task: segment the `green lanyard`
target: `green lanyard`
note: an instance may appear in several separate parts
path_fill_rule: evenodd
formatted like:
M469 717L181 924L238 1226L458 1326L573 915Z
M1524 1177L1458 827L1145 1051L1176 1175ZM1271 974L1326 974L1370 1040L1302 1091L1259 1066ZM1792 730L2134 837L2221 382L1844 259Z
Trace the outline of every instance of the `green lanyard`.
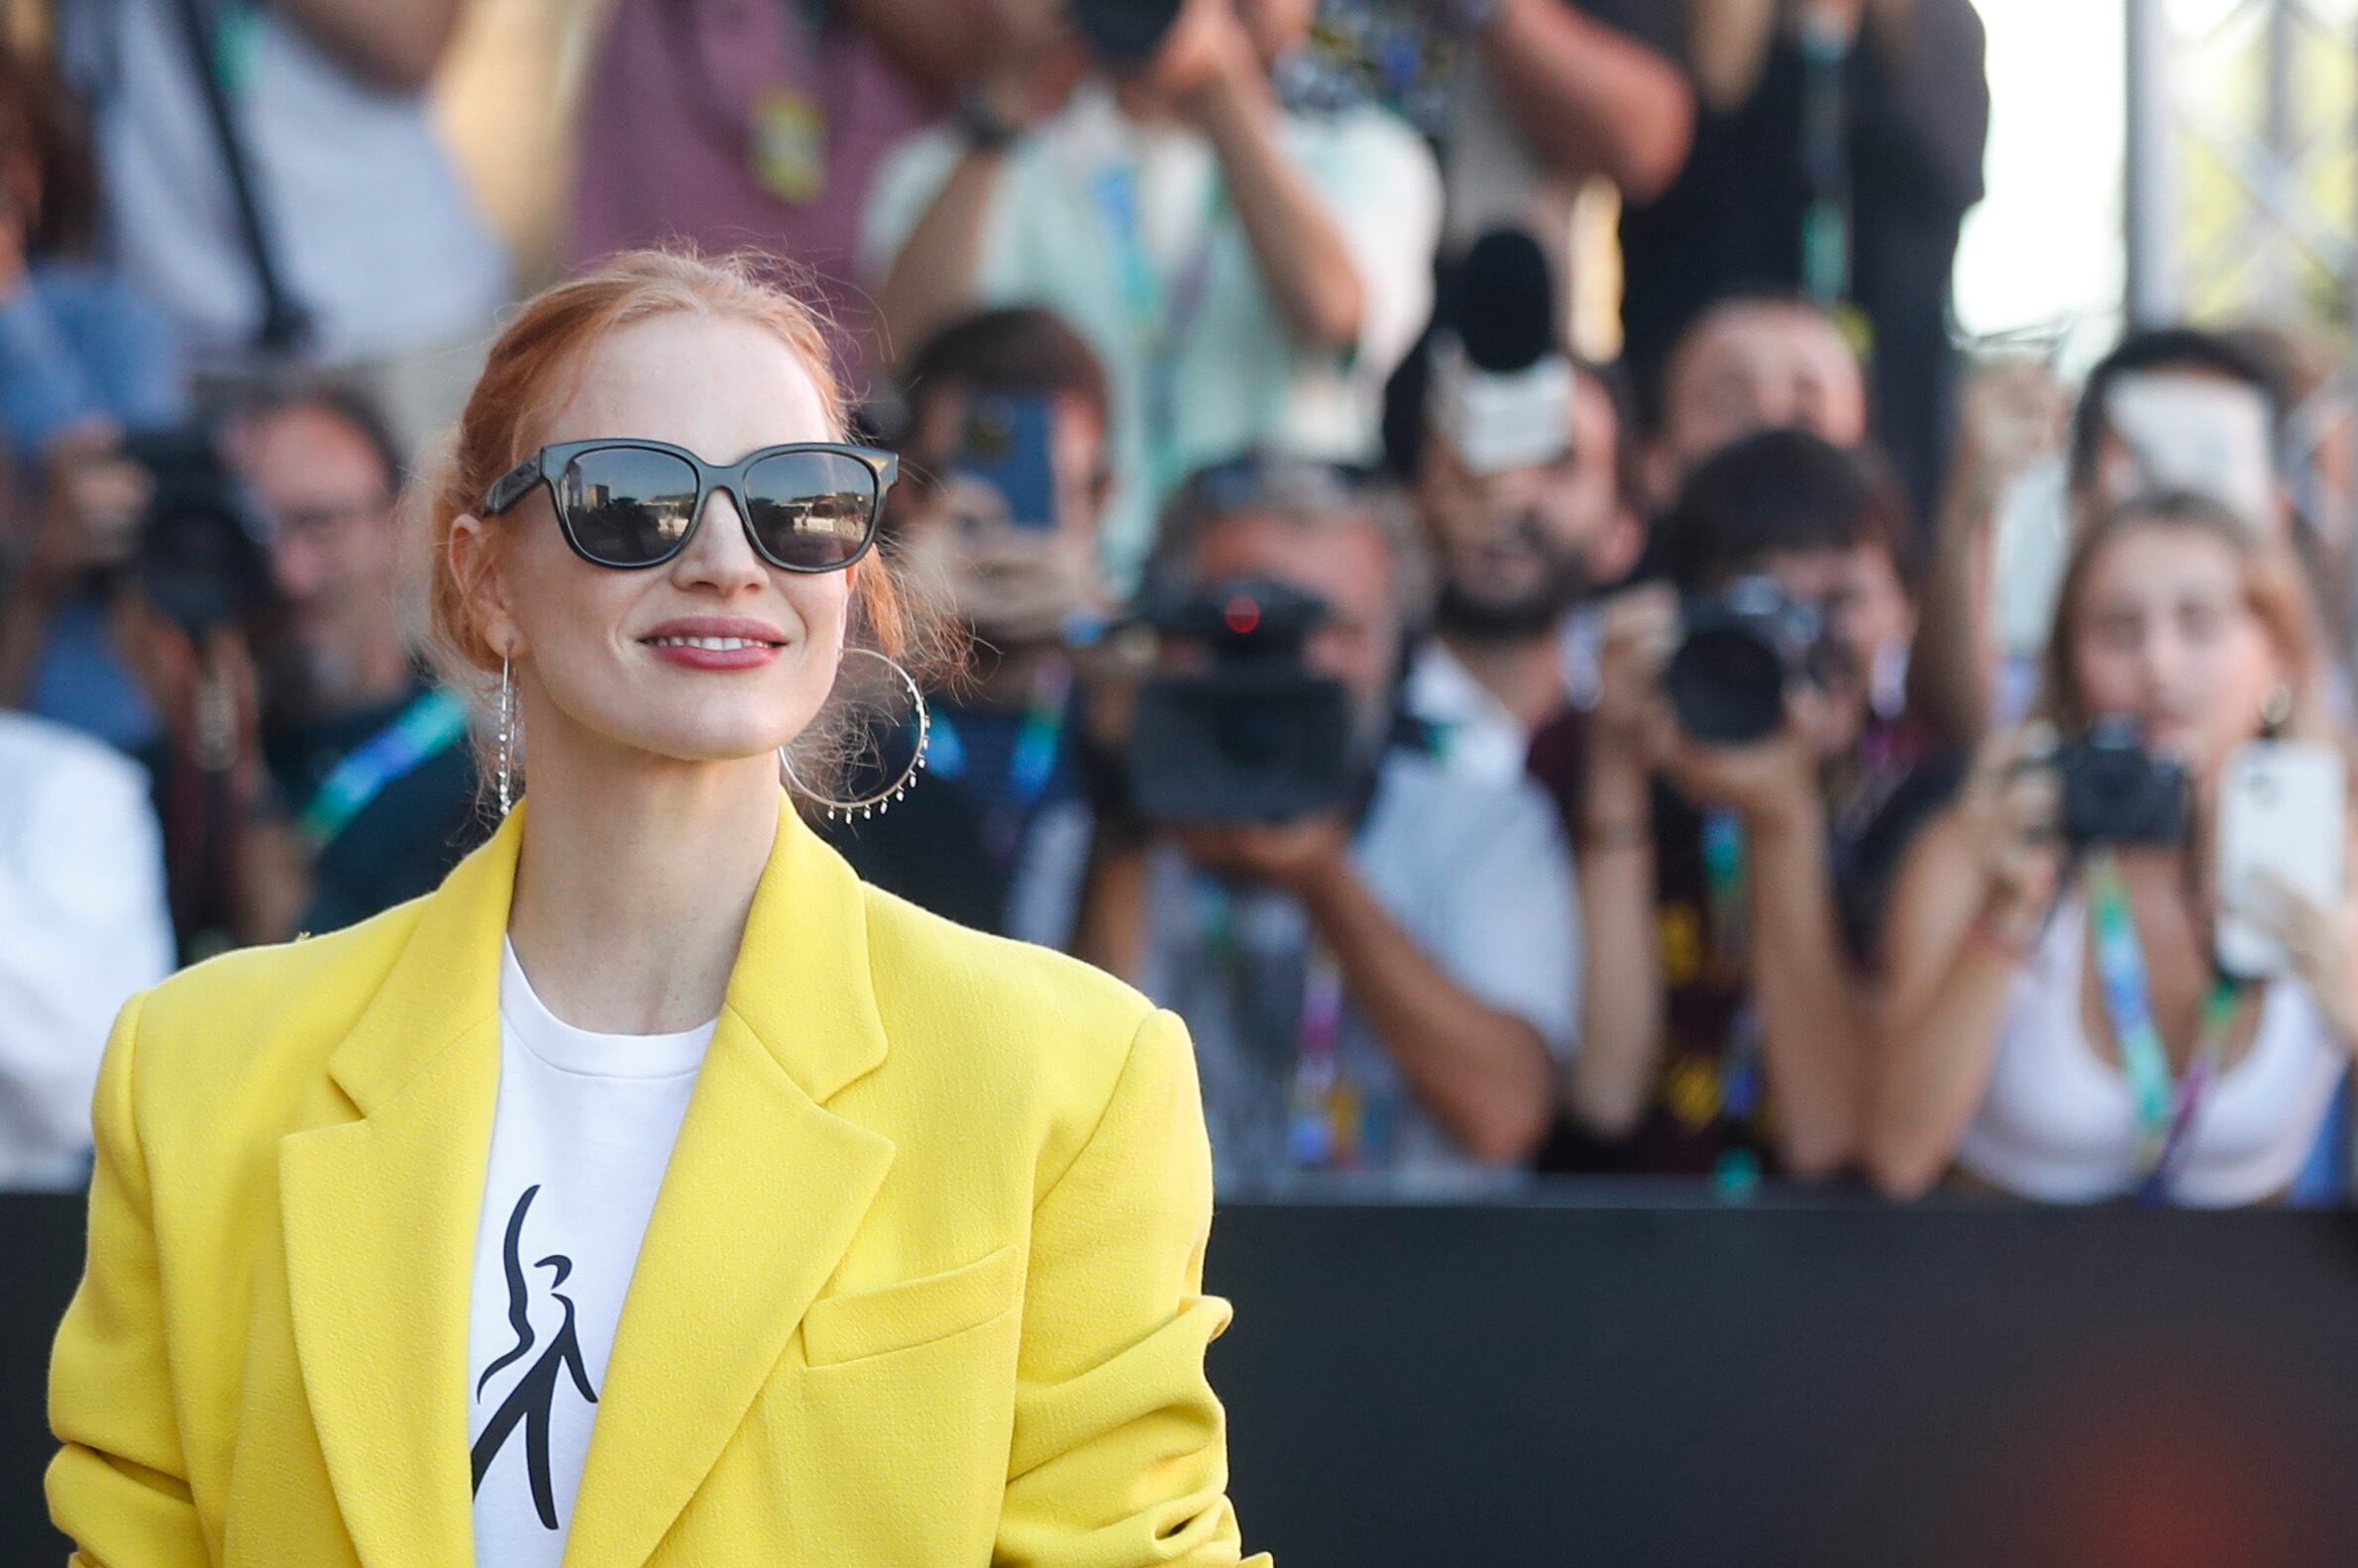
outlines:
M2242 987L2230 978L2219 976L2206 999L2196 1049L2176 1086L2151 1008L2147 967L2114 857L2107 851L2090 859L2088 875L2094 925L2095 957L2102 996L2131 1087L2138 1123L2138 1202L2153 1203L2168 1202L2189 1153L2193 1127L2240 1012Z

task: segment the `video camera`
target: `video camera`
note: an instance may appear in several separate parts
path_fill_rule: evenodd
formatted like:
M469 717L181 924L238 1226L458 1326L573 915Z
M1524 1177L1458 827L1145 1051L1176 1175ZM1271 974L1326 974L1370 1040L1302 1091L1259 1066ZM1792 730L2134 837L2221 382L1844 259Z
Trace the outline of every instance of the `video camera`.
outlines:
M1253 578L1148 597L1141 619L1166 639L1206 651L1204 668L1154 678L1139 692L1127 762L1132 797L1140 816L1150 822L1233 823L1290 821L1335 808L1347 798L1350 781L1351 703L1342 682L1311 671L1305 660L1305 642L1329 612L1324 600L1270 579Z
M1815 607L1795 599L1770 575L1739 577L1716 595L1691 595L1683 602L1684 635L1663 671L1662 685L1681 727L1695 739L1719 745L1753 745L1773 735L1783 722L1786 691L1797 682L1825 684L1830 651L1823 618Z

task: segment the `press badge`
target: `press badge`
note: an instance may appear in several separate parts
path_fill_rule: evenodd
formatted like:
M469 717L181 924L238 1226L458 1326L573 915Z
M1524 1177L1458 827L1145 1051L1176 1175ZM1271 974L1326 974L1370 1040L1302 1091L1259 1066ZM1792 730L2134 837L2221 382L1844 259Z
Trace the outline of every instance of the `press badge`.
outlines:
M763 187L786 202L801 204L816 200L825 186L825 110L818 100L793 87L774 87L763 92L754 103L751 132L752 174Z

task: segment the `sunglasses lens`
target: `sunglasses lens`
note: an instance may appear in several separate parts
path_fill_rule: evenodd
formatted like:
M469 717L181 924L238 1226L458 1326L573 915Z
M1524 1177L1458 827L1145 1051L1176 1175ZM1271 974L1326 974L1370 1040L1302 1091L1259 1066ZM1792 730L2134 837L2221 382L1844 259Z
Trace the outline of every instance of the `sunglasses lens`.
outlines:
M579 548L598 562L621 567L650 566L676 554L694 521L698 478L693 466L675 455L646 450L620 447L592 450L570 461L556 484L563 515Z
M874 528L880 500L875 472L867 465L836 452L784 453L761 461L748 471L745 482L747 511L755 537L774 562L794 570L822 571L843 567L861 555Z

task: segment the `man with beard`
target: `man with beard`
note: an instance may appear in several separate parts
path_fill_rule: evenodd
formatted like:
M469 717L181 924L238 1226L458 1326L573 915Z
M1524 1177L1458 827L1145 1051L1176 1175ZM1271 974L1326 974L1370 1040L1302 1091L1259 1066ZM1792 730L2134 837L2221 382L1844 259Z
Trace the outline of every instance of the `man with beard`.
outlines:
M1306 677L1336 699L1334 750L1321 761L1335 803L1269 820L1223 818L1213 789L1147 821L1103 807L1080 951L1185 1017L1195 1041L1219 1190L1260 1189L1304 1171L1368 1173L1423 1189L1484 1185L1527 1161L1551 1122L1552 1082L1570 1060L1580 972L1576 904L1560 826L1542 791L1518 774L1501 782L1461 777L1397 730L1397 677L1407 628L1421 604L1421 553L1398 495L1347 471L1288 459L1248 457L1197 472L1164 514L1148 591L1216 606L1238 638L1261 622L1260 595L1308 596L1318 610L1297 650L1254 661L1258 678ZM1189 779L1261 778L1256 748L1216 746L1224 765L1186 768ZM1205 639L1172 635L1161 649L1165 673L1200 670ZM1140 704L1140 741L1167 742L1176 715ZM1134 776L1142 798L1158 779Z
M1403 697L1407 711L1428 726L1437 755L1484 778L1509 779L1522 772L1531 734L1566 705L1593 694L1594 627L1578 608L1593 588L1617 582L1634 567L1645 542L1645 526L1622 481L1622 410L1604 376L1556 356L1538 440L1519 452L1460 435L1470 421L1437 417L1427 427L1415 493L1440 575L1430 636L1415 656ZM1435 395L1463 397L1444 379Z

